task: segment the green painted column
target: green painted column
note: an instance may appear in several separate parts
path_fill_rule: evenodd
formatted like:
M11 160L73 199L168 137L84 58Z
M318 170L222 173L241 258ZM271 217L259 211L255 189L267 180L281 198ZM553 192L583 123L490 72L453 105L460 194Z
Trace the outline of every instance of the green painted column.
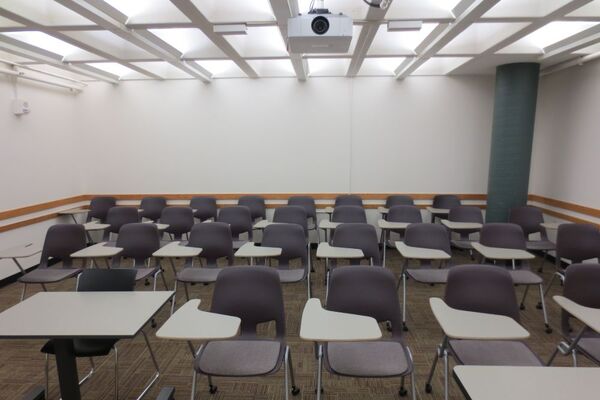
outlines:
M497 67L493 121L488 184L486 222L507 222L511 207L525 205L527 201L533 134L534 128L540 65L536 63L513 63Z

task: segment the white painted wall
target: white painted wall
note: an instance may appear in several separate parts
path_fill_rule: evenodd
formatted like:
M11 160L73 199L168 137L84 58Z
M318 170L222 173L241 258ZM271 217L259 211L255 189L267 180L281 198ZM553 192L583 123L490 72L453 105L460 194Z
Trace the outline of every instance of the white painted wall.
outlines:
M533 148L530 187L530 193L600 209L600 187L599 183L600 164L598 160L600 156L600 62L596 61L577 67L571 68L543 77L540 83Z

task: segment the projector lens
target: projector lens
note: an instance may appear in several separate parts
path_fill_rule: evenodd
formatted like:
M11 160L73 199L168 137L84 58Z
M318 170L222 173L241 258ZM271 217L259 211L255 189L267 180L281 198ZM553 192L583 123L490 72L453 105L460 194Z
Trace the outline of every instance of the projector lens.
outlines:
M312 30L315 34L322 35L326 33L329 29L329 22L326 18L322 16L318 16L313 19L311 25Z

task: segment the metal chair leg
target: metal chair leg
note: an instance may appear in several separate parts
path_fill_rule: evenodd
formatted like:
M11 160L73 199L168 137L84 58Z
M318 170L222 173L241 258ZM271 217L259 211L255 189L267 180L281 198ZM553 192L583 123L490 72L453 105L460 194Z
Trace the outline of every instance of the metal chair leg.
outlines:
M196 383L197 373L195 369L193 369L192 385L191 390L191 400L195 400L196 387Z
M173 315L176 303L177 287L177 279L175 279L174 284L174 290L173 288L174 294L171 301L171 306L170 315Z
M284 357L284 392L285 400L289 400L289 378L288 363L289 347L286 346Z
M150 389L160 376L160 372L158 363L154 354L147 336L146 332L142 330L142 334L149 352L156 371L154 375L144 389L137 398L137 400L141 400Z
M114 366L115 370L114 371L115 375L114 380L114 396L115 400L118 400L119 396L119 388L118 367L118 351L116 345L113 346L114 354Z
M545 326L545 332L548 333L552 333L552 329L549 324L547 314L545 302L544 295L543 285L541 283L539 286L540 301L543 313L544 322Z
M445 348L443 352L444 366L444 400L448 400L449 392L449 367L448 356L448 352Z
M45 354L45 399L49 399L49 355L47 354Z
M295 376L293 366L291 351L287 345L288 352L287 350L287 360L290 374L291 382L291 392L294 397L300 393L300 389L296 386Z
M323 346L319 344L318 349L318 357L317 378L316 399L319 400L321 399L322 384L322 380L323 358Z
M187 302L188 301L190 300L189 292L187 283L185 281L184 283L184 289Z
M28 284L24 283L23 286L21 294L20 301L23 301L25 297L27 285Z

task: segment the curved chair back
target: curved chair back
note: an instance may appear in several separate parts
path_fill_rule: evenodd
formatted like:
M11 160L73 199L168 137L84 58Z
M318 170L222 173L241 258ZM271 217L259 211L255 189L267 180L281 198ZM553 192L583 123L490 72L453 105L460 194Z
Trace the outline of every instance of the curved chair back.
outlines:
M141 213L141 217L147 218L153 221L157 221L160 217L163 209L167 206L167 202L166 198L162 197L144 197L141 201L140 207L143 211Z
M308 226L307 221L308 217L306 212L304 208L300 206L283 206L275 209L273 217L273 222L282 223L292 224L296 224L301 226L306 236L308 235Z
M189 233L194 225L194 217L192 209L189 207L183 206L171 206L163 209L160 218L160 222L169 225L165 231L173 235L176 240L181 240L183 233Z
M61 261L65 267L69 267L73 265L73 260L71 254L86 247L87 241L84 226L77 224L56 224L48 228L43 245L40 261L39 268L44 268L48 267L48 262L50 258L57 259Z
M392 272L387 269L376 267L352 266L345 266L334 269L331 274L326 308L331 311L341 312L369 316L375 319L379 322L390 321L392 329L392 336L398 338L402 336L402 316L396 286L396 280Z
M335 202L335 207L342 206L354 206L363 207L363 203L361 197L356 195L348 194L344 195L340 195L336 197Z
M90 202L90 208L87 217L88 222L94 219L98 219L101 223L105 223L109 209L116 206L116 198L112 197L104 196L92 198Z
M216 267L218 258L226 257L228 261L229 265L233 265L234 255L233 248L232 235L230 227L227 223L216 222L204 223L195 224L191 231L188 243L189 246L203 249L199 257L206 259L208 267Z
M194 217L198 218L201 222L211 218L216 221L217 215L217 203L216 198L210 197L193 197L190 202L190 208L196 210L194 213Z
M129 223L136 223L140 221L140 217L138 211L135 207L125 206L116 206L109 209L107 216L106 223L110 225L104 232L104 241L109 240L110 233L118 234L122 226Z
M217 218L217 222L221 222L229 224L231 231L233 237L238 238L241 233L248 233L249 240L252 240L252 220L250 209L245 206L233 206L231 207L227 207L220 209Z
M448 216L449 221L458 222L462 222L479 223L483 225L484 221L482 212L480 208L475 206L458 206L450 209ZM468 238L469 234L474 233L479 231L479 229L470 229L472 230L461 229L460 233L462 238Z
M306 213L308 218L312 218L314 223L316 224L317 218L315 201L312 197L306 196L293 196L288 199L288 206L298 206L303 207Z
M451 209L461 205L460 199L456 195L446 194L442 194L438 195L434 195L432 203L433 208L446 209Z
M367 222L365 210L362 206L350 205L341 205L334 208L331 219L333 222L346 223L365 223Z
M519 225L508 223L490 223L483 225L483 226L480 232L480 243L484 246L502 248L526 250L526 240L523 231Z
M284 223L278 224L268 225L264 230L262 241L262 245L268 247L277 247L282 249L281 255L275 258L279 261L279 266L288 267L290 260L300 258L304 267L308 266L307 241L305 232L299 224Z
M396 206L405 205L410 206L414 205L414 201L411 196L403 195L391 195L386 198L386 200L385 207L389 209L390 208Z
M258 218L266 219L266 210L265 201L263 197L257 196L241 196L238 200L238 206L245 206L249 208L251 213L251 217L253 221Z
M587 260L600 257L600 232L598 228L591 224L561 224L558 228L556 243L556 248L557 260L564 258L569 260L573 263L580 263Z
M79 292L100 291L134 291L135 285L136 271L132 269L86 269L80 274L77 291Z
M285 339L285 316L282 292L279 275L276 270L262 266L243 266L223 269L218 275L214 289L211 307L211 312L239 317L241 321L241 337L255 337L257 325L266 322L275 321L277 338L281 340Z
M508 271L500 267L487 265L462 265L450 268L445 291L445 301L447 305L453 308L468 311L504 315L519 321L519 309L512 279Z
M398 222L421 223L422 221L422 216L421 212L419 208L413 205L397 205L390 207L388 211L387 220L391 222Z
M160 248L160 236L156 225L147 223L130 223L122 226L117 239L116 246L124 249L122 253L117 256L113 261L118 263L121 258L134 258L134 266L144 266L147 260L151 258L153 253Z
M570 265L566 271L563 292L563 296L582 306L593 308L600 308L600 292L598 289L600 286L600 264L596 263L583 263ZM569 324L570 315L564 310L561 311L561 325L563 334L571 337L572 333Z
M381 258L379 250L379 243L376 230L373 226L366 223L344 223L336 228L333 235L332 245L338 247L354 248L362 250L365 258L372 260L373 265L381 265Z
M415 223L409 225L405 231L404 242L407 246L418 247L441 250L451 255L451 250L450 235L448 229L442 225L438 224L422 223Z
M511 208L508 222L519 225L522 229L527 239L530 234L540 232L542 236L542 239L547 239L546 232L541 226L540 224L544 222L543 214L541 210L532 206L524 206L520 207Z

